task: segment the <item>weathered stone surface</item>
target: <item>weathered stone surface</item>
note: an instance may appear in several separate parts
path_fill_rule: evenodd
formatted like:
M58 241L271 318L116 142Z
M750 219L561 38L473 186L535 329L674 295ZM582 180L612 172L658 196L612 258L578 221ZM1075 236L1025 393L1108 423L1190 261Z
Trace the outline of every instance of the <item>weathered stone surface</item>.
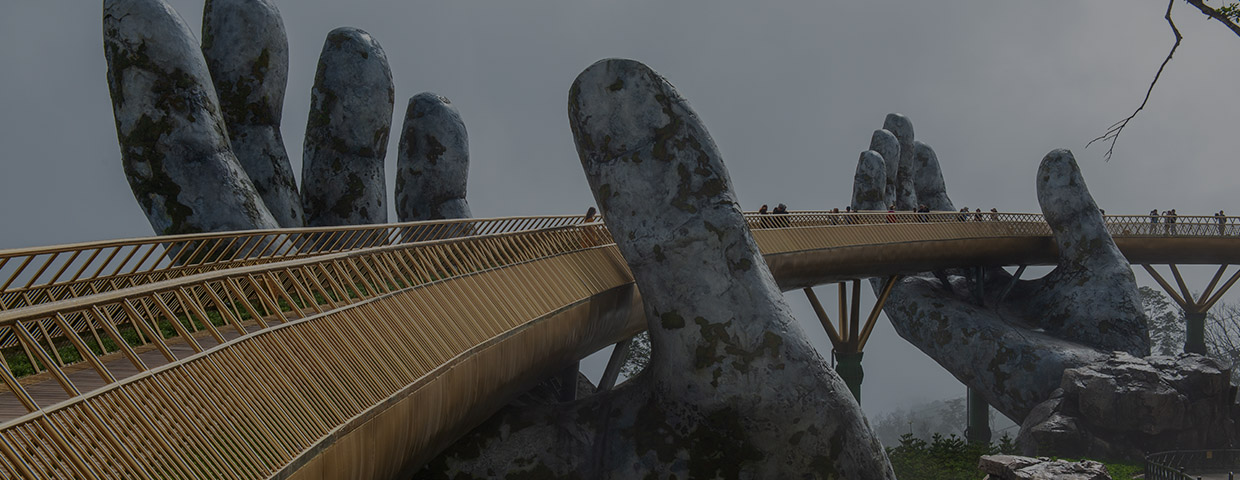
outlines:
M1143 452L1195 448L1212 448L1229 444L1235 437L1235 405L1228 389L1229 372L1212 359L1197 354L1182 354L1176 357L1155 356L1141 359L1119 351L1101 361L1066 370L1059 389L1046 401L1036 407L1023 423L1017 441L1022 451L1061 455L1086 455L1109 458L1141 458Z
M384 164L394 104L394 87L389 66L382 48L368 33L356 28L338 28L328 34L319 60L304 143L302 186L302 203L308 226L348 225L382 223L387 222L386 191Z
M668 82L644 65L630 60L601 60L579 75L570 90L569 118L582 164L604 218L642 291L653 352L645 372L616 389L571 404L502 413L464 439L420 474L421 478L472 478L529 475L545 478L895 478L885 456L844 384L808 343L790 313L745 223L717 148L695 113Z
M946 192L946 188L937 156L931 147L919 141L914 141L913 161L914 181L917 203L926 205L933 211L955 211L954 207Z
M972 303L968 278L952 275L954 282L945 288L933 274L924 274L901 280L891 293L884 310L898 334L927 354L963 383L981 393L988 403L1010 418L1021 419L1058 387L1063 370L1103 359L1104 353L1027 328L1020 321L1019 312L1003 308L989 308ZM1007 284L1005 280L987 282L986 292L998 292Z
M157 234L170 234L279 227L232 152L218 102L205 61L188 26L174 10L161 0L105 0L103 14L104 47L108 66L107 76L125 173L136 198Z
M888 200L884 191L881 186L887 183L886 176L888 169L881 154L871 149L861 154L855 174L852 208L856 211L869 210L885 210Z
M914 146L914 133L912 125L908 118L900 114L893 113L887 115L884 122L883 129L889 131L897 138L900 149L895 185L895 202L897 210L914 210L918 206L915 183ZM894 159L884 158L889 162Z
M465 126L455 106L447 98L426 91L409 99L399 143L395 198L397 215L400 222L427 220L470 218L471 214L466 198L469 163L468 138Z
M869 148L878 154L884 159L885 165L886 184L884 192L884 204L877 210L886 210L888 206L895 203L899 167L900 145L899 140L889 131L882 128L873 132Z
M1012 283L1010 275L998 268L955 270L914 275L899 282L886 303L885 312L898 332L1010 418L1024 420L1018 441L1025 453L1138 458L1143 451L1215 447L1234 443L1236 435L1228 371L1199 356L1137 358L1148 353L1148 339L1131 269L1114 244L1070 152L1055 149L1042 160L1037 176L1038 198L1060 252L1056 270L1040 279ZM933 209L952 210L934 152L917 142L915 165L918 175L913 196ZM853 200L885 187L871 175L858 175ZM872 168L864 155L859 170ZM985 294L977 296L979 281Z
M1043 160L1038 171L1037 190L1039 203L1052 230L1060 255L1057 268L1037 283L1037 287L1029 292L1028 311L1041 312L1037 325L1054 335L1105 351L1119 350L1138 356L1149 355L1149 341L1143 312L1134 276L1128 263L1106 230L1100 211L1089 193L1071 152L1062 149L1050 152Z
M1050 460L1046 458L1037 458L1009 455L991 455L981 457L979 461L979 469L986 473L994 480L1112 480L1105 466L1099 462L1088 460L1084 460L1077 462L1062 460Z
M288 46L284 26L278 9L271 0L207 0L204 7L202 45L201 49L210 72L230 138L233 151L269 210L282 227L299 227L304 225L304 216L296 183L280 130L280 125L288 70Z

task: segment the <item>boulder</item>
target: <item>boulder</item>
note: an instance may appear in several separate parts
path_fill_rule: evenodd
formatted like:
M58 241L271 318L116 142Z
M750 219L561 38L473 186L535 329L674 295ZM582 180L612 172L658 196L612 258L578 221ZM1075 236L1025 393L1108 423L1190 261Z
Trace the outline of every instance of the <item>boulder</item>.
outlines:
M394 104L394 88L391 73L384 51L371 35L357 28L338 28L329 33L322 49L312 92L311 108L304 141L301 197L307 226L322 226L387 223L386 190L384 163Z
M1102 361L1066 370L1059 388L1052 397L1035 408L1023 423L1017 442L1022 452L1045 454L1139 459L1145 452L1186 449L1217 448L1228 445L1236 435L1234 418L1237 410L1228 385L1230 373L1215 360L1196 354L1184 354L1174 357L1161 356L1138 358L1122 352L1115 352Z
M1090 460L1076 462L1064 460L1054 460L1011 455L989 455L979 458L979 469L988 475L987 479L998 480L1112 480L1103 463Z

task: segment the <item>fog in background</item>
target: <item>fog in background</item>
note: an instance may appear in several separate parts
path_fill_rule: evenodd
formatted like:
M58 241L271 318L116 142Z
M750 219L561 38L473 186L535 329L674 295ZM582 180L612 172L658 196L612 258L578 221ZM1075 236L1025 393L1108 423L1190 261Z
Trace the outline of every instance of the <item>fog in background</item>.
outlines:
M721 149L744 209L784 202L793 210L842 207L848 203L856 160L888 112L902 112L913 121L917 137L937 150L952 200L959 206L1036 213L1035 174L1040 159L1053 148L1072 148L1096 201L1111 214L1177 208L1179 215L1240 213L1235 186L1240 39L1182 3L1175 10L1185 40L1143 113L1125 131L1110 162L1102 160L1107 146L1083 146L1136 107L1174 39L1162 17L1167 3L1153 0L1099 0L1066 2L970 0L865 2L692 0L652 1L553 0L424 2L277 0L289 35L291 60L282 131L298 177L312 81L323 40L332 27L351 26L369 31L384 47L394 75L397 103L392 129L399 129L407 98L424 90L450 97L467 124L471 142L470 205L476 217L580 213L593 203L573 146L566 115L567 89L579 71L603 57L639 59L667 77L692 104ZM0 21L0 248L152 235L128 187L122 171L106 81L101 35L101 3L81 0L9 0ZM866 349L863 406L872 416L909 403L962 396L965 388L925 356L897 337L884 317ZM799 291L787 294L811 339L828 355L829 343ZM202 0L169 1L197 32L201 23ZM393 189L397 138L393 133L387 157L389 192ZM823 286L818 296L834 299L834 287ZM1204 285L1210 271L1189 277ZM606 357L586 363L596 372Z

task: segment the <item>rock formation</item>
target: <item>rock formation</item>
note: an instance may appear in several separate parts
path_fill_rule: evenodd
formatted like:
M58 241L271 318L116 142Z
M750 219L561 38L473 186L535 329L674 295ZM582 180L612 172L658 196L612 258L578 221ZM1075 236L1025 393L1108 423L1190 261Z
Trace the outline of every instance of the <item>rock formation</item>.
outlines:
M356 28L338 28L328 34L320 57L312 93L312 102L304 142L303 167L301 195L307 226L351 225L385 223L387 216L384 162L394 104L394 86L386 57L381 47L368 33Z
M288 70L288 46L284 26L277 8L271 0L207 0L204 8L201 50L211 74L234 153L280 227L303 227L304 219L299 193L280 130L280 125Z
M156 233L165 234L275 228L279 227L231 150L226 128L205 61L186 22L161 0L104 0L103 29L108 81L125 173L136 198Z
M1077 462L1062 460L1051 460L1047 458L1037 458L1009 455L990 455L979 458L979 469L988 475L985 480L1112 480L1105 465L1097 461L1085 460Z
M1021 434L1031 439L1057 439L1061 442L1029 440L1030 452L1079 456L1079 445L1089 445L1098 456L1127 456L1137 451L1122 439L1135 438L1141 449L1217 447L1221 438L1235 439L1232 429L1218 435L1193 434L1210 425L1233 425L1231 412L1222 408L1202 412L1198 418L1167 427L1162 437L1140 435L1142 427L1135 424L1090 428L1075 423L1068 433L1056 430L1071 422L1057 421L1077 413L1066 371L1106 371L1117 358L1132 359L1149 355L1149 340L1134 278L1127 261L1116 248L1070 152L1055 149L1042 160L1037 176L1038 200L1052 231L1060 254L1057 268L1042 278L1012 283L1010 275L996 265L973 271L952 270L907 276L893 289L884 310L897 332L982 396L999 411L1014 420L1028 419ZM930 190L910 192L911 197L938 210L952 210L936 155L918 143L913 184ZM1177 362L1148 359L1146 385L1176 385L1179 378L1212 378L1217 368L1199 356ZM1122 382L1095 383L1095 388L1110 389L1119 415L1140 415L1124 406L1136 404L1158 391ZM884 201L875 200L886 184L874 175L857 175L853 200L855 209L877 209ZM1190 403L1222 401L1216 389L1174 389ZM857 171L873 171L873 152L864 153ZM977 282L984 284L985 297L975 297ZM1062 401L1044 404L1058 394ZM1157 422L1143 417L1137 423ZM1173 438L1185 444L1162 441Z
M1103 361L1066 370L1059 386L1048 400L1038 405L1024 421L1017 442L1022 452L1029 453L1048 450L1075 452L1079 456L1140 458L1153 446L1157 450L1178 449L1185 445L1226 446L1236 437L1236 426L1232 420L1240 413L1235 402L1235 392L1229 382L1229 370L1213 359L1193 354L1139 358L1116 351Z
M569 116L578 152L600 209L643 294L652 350L650 365L641 375L613 390L567 404L502 411L419 472L418 478L489 478L503 471L507 476L535 475L541 478L894 478L884 454L844 384L801 334L748 230L717 148L693 110L667 81L637 61L603 60L586 69L570 87Z
M471 214L466 198L469 163L468 138L465 126L456 108L447 98L426 91L409 99L399 143L395 198L397 215L400 222L427 220L470 218Z

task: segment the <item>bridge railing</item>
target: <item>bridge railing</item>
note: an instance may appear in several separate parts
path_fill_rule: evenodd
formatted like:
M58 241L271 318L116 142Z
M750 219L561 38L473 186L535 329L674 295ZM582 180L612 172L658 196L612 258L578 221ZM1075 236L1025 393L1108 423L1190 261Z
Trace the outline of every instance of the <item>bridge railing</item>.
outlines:
M177 277L244 266L451 237L529 231L575 224L583 221L578 215L459 220L350 227L292 229L160 237L0 251L0 311L17 309L55 301L108 292ZM1041 214L990 212L868 212L844 213L805 211L786 214L746 215L751 230L787 229L777 244L764 247L764 252L794 250L809 244L854 244L925 239L917 236L918 232L940 236L1043 236L1051 234ZM1135 216L1104 216L1108 229L1116 236L1213 236L1237 234L1236 217L1178 217L1173 224L1168 217ZM32 334L57 357L55 345L68 330L103 341L98 332L102 326L88 321L88 315L67 316L63 322L41 322ZM913 224L934 225L929 229L887 228L824 230L820 227L899 226ZM22 346L18 336L0 329L0 350ZM107 305L99 317L118 318L122 305Z
M0 478L267 478L297 461L348 423L466 352L523 324L597 293L632 281L602 224L589 224L396 245L203 273L65 301L0 312L0 328L10 329L64 390L64 400L38 400L4 367L3 381L30 413L0 425ZM71 318L83 318L122 347L109 359L96 354L85 339L69 335L102 386L92 388L40 349L34 338L41 324L67 324ZM141 332L172 364L151 365L110 326L119 324ZM113 366L120 355L138 372L122 380ZM187 354L173 354L175 343L192 347ZM425 427L434 433L439 416ZM187 327L196 321L200 334Z
M12 363L18 361L33 374L48 374L61 386L67 399L83 392L66 369L72 364L86 363L105 385L118 380L100 358L121 355L139 372L148 368L139 351L157 350L167 363L180 360L173 343L188 347L188 356L232 338L405 288L531 260L612 244L611 238L601 223L586 224L395 245L208 272L67 300L0 312L0 334L22 351L3 360L2 382L30 412L40 407L22 385ZM70 345L59 345L51 340L64 331L80 331L80 335L65 335ZM482 297L470 301L485 302Z
M535 230L573 224L581 221L581 216L534 216L485 219L472 219L357 226L281 229L165 236L5 250L0 250L0 311L130 287L180 276L233 267L390 245L461 236Z
M999 222L1010 226L1013 235L1051 235L1043 214L994 212L935 212L923 213L903 211L895 212L861 211L853 213L837 213L825 211L800 211L787 214L746 214L751 229L856 225L981 222ZM1180 236L1203 237L1240 235L1240 217L1194 216L1104 215L1103 219L1107 229L1114 236Z
M1201 474L1209 473L1222 474L1240 471L1240 450L1221 449L1217 450L1168 451L1146 455L1145 478L1151 480L1195 480Z

